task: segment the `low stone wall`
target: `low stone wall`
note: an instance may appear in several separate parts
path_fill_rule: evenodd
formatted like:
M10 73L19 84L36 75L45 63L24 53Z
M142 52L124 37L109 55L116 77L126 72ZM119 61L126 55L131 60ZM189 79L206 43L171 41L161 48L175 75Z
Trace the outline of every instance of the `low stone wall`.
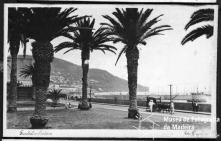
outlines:
M31 100L32 99L32 95L33 89L32 87L19 87L17 88L18 96L18 100Z
M32 94L33 88L31 87L17 87L17 100L32 100ZM7 88L7 92L9 96L10 89L9 85Z
M129 105L129 100L121 100L114 98L116 99L100 99L96 98L95 100L95 98L90 100L93 102L103 103L114 104ZM192 111L192 103L176 103L175 101L174 106L175 104L175 109L178 110L183 110ZM199 104L199 112L211 112L211 104ZM144 101L138 100L137 103L138 106L144 106L145 108L146 104L146 101ZM167 102L162 102L165 103Z

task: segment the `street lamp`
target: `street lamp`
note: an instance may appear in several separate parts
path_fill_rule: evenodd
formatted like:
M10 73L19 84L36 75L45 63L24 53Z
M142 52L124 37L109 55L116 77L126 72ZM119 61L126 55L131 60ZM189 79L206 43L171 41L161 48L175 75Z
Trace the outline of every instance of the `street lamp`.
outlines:
M90 102L91 100L91 96L92 86L90 84Z
M171 84L169 85L170 89L170 104L172 101L172 86L174 85Z
M91 103L91 101L92 89L93 81L90 80L90 89L89 96L90 94L90 99L89 99Z

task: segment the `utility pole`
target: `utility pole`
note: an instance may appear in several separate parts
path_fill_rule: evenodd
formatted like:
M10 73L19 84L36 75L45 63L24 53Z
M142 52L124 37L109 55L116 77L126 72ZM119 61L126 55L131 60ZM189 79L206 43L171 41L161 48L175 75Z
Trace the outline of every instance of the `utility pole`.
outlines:
M172 86L174 85L171 84L169 85L170 89L170 104L172 101Z

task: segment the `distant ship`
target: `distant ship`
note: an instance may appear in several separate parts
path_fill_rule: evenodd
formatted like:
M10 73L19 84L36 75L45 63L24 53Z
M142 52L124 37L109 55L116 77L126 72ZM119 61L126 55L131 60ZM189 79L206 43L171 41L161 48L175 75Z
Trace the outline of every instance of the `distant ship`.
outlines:
M191 93L192 97L192 99L188 99L187 102L197 101L198 102L203 102L210 103L211 99L211 95L209 94L203 93L205 92L201 92L199 93Z

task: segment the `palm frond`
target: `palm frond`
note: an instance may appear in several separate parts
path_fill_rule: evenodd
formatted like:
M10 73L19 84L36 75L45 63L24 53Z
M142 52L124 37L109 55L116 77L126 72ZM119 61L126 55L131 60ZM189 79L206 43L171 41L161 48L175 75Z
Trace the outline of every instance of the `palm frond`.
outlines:
M69 33L74 32L74 33L78 31L79 30L83 29L92 30L92 28L82 27L77 27L69 26L66 28L60 30L62 31L59 31L59 34L57 34L58 37L58 35L62 36L64 35L62 34ZM56 36L56 35L55 35L55 36Z
M116 66L122 54L125 53L126 49L127 51L128 46L126 44L120 52L117 58L115 65Z
M102 27L103 29L108 30L109 30L109 28L113 29L114 27L114 26L108 23L100 23L101 26L108 26L106 27Z
M51 89L53 90L49 91L49 94L56 95L60 94L62 90L63 89Z
M64 42L55 47L55 50L53 51L57 52L63 49L68 48L68 49L65 53L76 49L93 51L94 50L100 50L104 52L105 54L105 51L110 51L114 53L115 53L116 48L110 45L105 44L106 42L110 42L111 41L109 37L109 32L106 32L106 29L102 28L102 26L97 30L94 32L92 31L95 23L95 19L85 18L84 18L77 22L76 23L76 27L69 27L69 29L67 28L63 35L69 38L70 40L71 38L73 42ZM82 45L83 43L83 47Z
M74 37L68 32L64 32L59 35L67 38L73 40L76 38Z
M173 28L169 25L160 25L162 26L158 26L148 31L140 38L139 42L141 42L150 37L156 35L164 35L160 32L168 30L173 30Z
M162 14L158 16L149 21L142 26L140 27L139 27L138 31L139 29L137 37L139 38L149 30L150 30L153 25L160 21L161 20L159 18L164 15Z
M74 42L63 42L58 45L54 47L54 49L55 47L54 52L57 52L63 49L68 48L74 48L74 49L78 47L78 44Z
M9 11L8 18L8 43L10 44L9 51L12 52L12 51L17 53L18 52L20 47L20 42L23 47L23 55L25 58L26 52L26 43L28 42L27 38L27 33L26 29L28 22L28 18L30 14L30 9L28 8L8 8L8 13Z
M97 48L104 48L108 49L117 50L117 48L113 46L105 44L99 44Z
M51 89L47 95L47 97L53 99L53 100L57 100L62 97L65 97L66 95L61 93L62 89L52 89L52 91Z
M111 52L115 54L116 54L115 50L106 48L94 48L94 50L99 50L103 52L105 55L105 51Z
M109 33L114 34L122 35L123 34L125 30L123 26L118 22L109 16L107 15L103 15L103 17L111 22L112 26L109 27L110 31L109 29ZM106 25L108 25L107 23Z
M111 17L107 15L103 15L104 18L110 21L112 25L116 28L120 28L118 29L122 28L122 25L114 19ZM115 15L116 15L116 14L115 13Z
M153 9L146 9L144 13L143 14L143 9L141 10L139 16L140 14L139 19L138 24L139 22L138 26L143 26L146 22L151 13L152 13Z
M191 19L187 24L185 27L185 31L186 30L191 26L198 23L206 21L213 21L214 19L214 9L201 9L196 11L192 14Z
M33 73L34 75L35 69L34 67L31 63L30 65L26 65L22 68L21 69L19 76L26 78L28 77L32 77Z
M65 54L73 50L80 49L80 47L78 47L72 48L74 47L71 48L63 53Z
M148 19L151 14L153 10L154 9L145 9L147 10L141 9L140 11L136 8L126 8L126 10L122 9L121 10L117 9L116 10L113 14L113 16L118 20L116 20L111 17L107 15L103 17L110 22L108 23L101 23L103 29L109 37L109 41L111 41L114 43L122 42L125 46L120 52L119 54L115 65L116 65L120 57L126 50L136 48L138 44L146 45L145 39L154 35L159 35L163 34L160 32L167 30L172 30L171 26L167 25L164 25L152 28L152 26L159 22L160 21L160 17L164 15L162 14L148 21Z
M111 13L117 18L120 23L119 23L116 21L118 24L122 26L126 24L127 20L126 21L126 16L124 12L120 12L122 11L118 8L116 8L116 12ZM116 24L111 23L114 25Z
M91 52L93 49L98 50L96 49L100 50L99 49L103 51L103 52L105 51L109 51L113 53L115 53L115 52L117 49L113 46L106 44L106 43L111 41L111 37L110 39L108 32L105 32L107 31L103 29L101 25L101 27L93 33L90 43L91 47L90 45Z
M206 38L210 38L213 34L213 26L209 25L205 25L207 26L203 26L191 31L191 32L188 33L184 38L181 43L183 46L186 42L190 41L193 41L199 37L203 35L206 35Z
M40 40L41 41L50 41L64 33L68 31L66 30L77 30L75 27L69 28L71 24L74 24L83 18L88 16L77 17L79 16L77 15L72 14L78 9L74 8L69 8L62 10L62 9L58 7L54 7L46 8L45 7L41 8L37 7L39 8L31 8L32 12L33 11L31 16L30 17L30 22L28 26L30 39L31 38L36 40L36 41Z
M144 41L140 41L137 43L144 45L146 45L146 41L142 40Z
M111 42L112 40L114 44L119 42L126 43L124 39L120 37L116 38L114 37L110 39Z

